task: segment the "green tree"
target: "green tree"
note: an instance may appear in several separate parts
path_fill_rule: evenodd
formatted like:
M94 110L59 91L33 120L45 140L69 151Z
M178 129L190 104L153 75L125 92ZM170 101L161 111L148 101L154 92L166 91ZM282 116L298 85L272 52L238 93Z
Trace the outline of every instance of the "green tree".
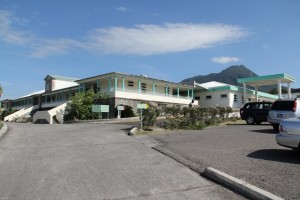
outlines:
M3 93L3 89L0 83L0 97L1 97Z
M271 90L270 89L269 94L272 94L277 95L278 94L278 90L279 89L275 88ZM282 88L282 93L287 93L288 92L286 88Z
M86 92L80 92L75 94L67 105L65 111L64 119L67 120L83 120L96 119L100 118L98 113L93 113L92 110L92 105L99 101L100 100L109 98L108 97L108 95L101 93L95 93L91 90L90 90Z

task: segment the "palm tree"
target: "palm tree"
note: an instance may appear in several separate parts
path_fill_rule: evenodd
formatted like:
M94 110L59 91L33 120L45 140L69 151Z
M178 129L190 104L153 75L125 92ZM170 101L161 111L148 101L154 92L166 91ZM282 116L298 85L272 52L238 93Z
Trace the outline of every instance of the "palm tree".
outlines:
M0 98L2 96L3 92L2 86L0 84Z

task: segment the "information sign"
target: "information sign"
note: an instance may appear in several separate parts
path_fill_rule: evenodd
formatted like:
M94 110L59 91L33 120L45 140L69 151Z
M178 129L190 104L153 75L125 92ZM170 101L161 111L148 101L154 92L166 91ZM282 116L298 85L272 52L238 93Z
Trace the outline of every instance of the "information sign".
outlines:
M137 108L140 109L148 109L149 105L148 107L148 104L137 104Z

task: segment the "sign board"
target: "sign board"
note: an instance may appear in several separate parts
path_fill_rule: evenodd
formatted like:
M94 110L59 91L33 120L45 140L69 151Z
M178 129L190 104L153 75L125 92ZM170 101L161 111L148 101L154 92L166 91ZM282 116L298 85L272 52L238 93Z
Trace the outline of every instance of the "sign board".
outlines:
M92 112L99 112L100 113L101 112L100 105L92 105Z
M137 104L137 108L140 109L148 109L149 105L148 107L148 104Z
M92 105L92 112L100 112L98 113L102 112L101 113L105 112L108 113L109 111L109 105Z
M117 106L117 110L121 110L121 111L125 110L125 107L123 106Z

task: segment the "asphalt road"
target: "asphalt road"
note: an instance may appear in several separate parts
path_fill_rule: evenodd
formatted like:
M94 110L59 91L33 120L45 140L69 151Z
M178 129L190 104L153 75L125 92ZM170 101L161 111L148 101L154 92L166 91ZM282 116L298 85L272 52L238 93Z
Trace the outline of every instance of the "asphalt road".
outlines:
M172 159L146 146L135 138L127 135L129 125L81 124L51 125L17 124L8 123L9 131L0 141L0 200L98 200L102 199L109 200L156 200L172 199L185 200L196 200L200 199L209 200L238 200L244 198L202 177L197 173Z
M264 124L260 125L227 125L220 127L214 127L199 131L175 131L165 135L150 135L154 138L164 144L157 147L159 150L179 160L183 158L187 164L198 171L203 171L205 167L212 167L224 172L237 178L242 179L256 186L286 199L300 199L300 155L287 148L282 147L276 144L275 137L275 133L269 124Z

